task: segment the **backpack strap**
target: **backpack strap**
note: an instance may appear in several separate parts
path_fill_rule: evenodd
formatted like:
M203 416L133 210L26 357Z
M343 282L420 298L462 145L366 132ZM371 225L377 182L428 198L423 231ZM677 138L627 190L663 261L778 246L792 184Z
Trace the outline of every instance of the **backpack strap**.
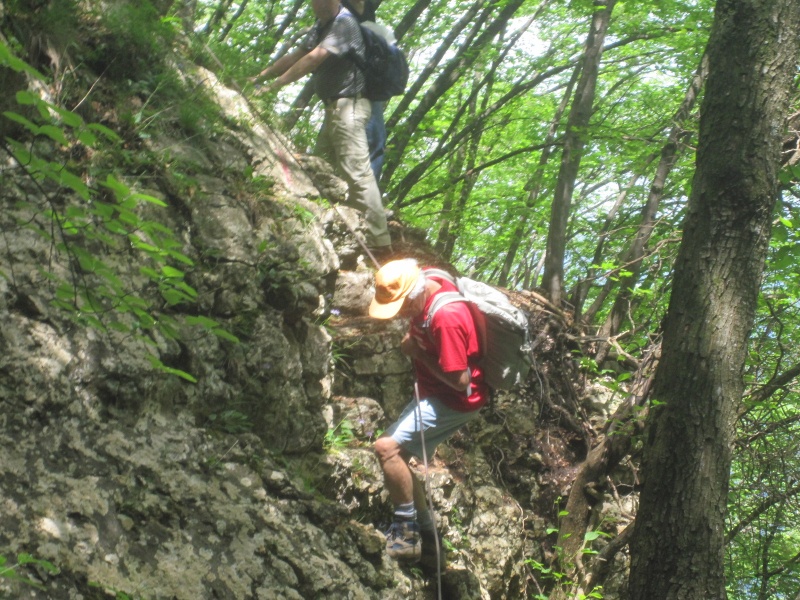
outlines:
M456 278L446 271L436 268L426 268L422 271L427 275L431 275L445 280L457 287L457 282Z
M433 317L438 309L447 304L454 302L468 302L468 300L458 292L444 292L438 293L432 302L422 326L425 331L429 332Z
M430 309L425 323L423 328L428 328L434 312L443 305L455 301L463 301L467 303L473 318L473 322L478 336L479 347L479 351L482 356L487 346L486 317L475 303L463 295L461 287L459 286L457 277L442 269L432 267L423 269L426 276L433 276L447 281L459 290L458 292L443 292L440 296L445 296L452 299L443 300L437 305L438 295Z
M342 56L348 60L363 73L366 71L367 51L367 43L362 25L356 15L344 6L345 11L346 9L348 14L343 16L351 18L355 22L360 34L364 48L364 57L359 56L353 48L352 48ZM341 13L342 6L340 6L340 12L337 14L337 18Z

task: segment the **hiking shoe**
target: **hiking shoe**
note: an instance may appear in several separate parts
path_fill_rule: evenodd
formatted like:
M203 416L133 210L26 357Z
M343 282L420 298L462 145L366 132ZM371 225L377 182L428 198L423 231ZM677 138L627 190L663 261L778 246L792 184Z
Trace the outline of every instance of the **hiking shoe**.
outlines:
M420 565L425 569L433 571L439 570L443 572L446 567L446 551L441 534L434 531L424 531L420 531L421 549ZM438 543L438 557L437 554L437 541Z
M416 562L420 559L421 553L421 547L419 525L414 521L394 521L387 532L386 550L389 557L402 562Z

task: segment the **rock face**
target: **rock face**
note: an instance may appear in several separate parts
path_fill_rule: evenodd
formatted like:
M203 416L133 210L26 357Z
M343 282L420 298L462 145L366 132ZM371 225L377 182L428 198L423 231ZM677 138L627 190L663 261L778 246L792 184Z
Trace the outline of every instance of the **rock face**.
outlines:
M183 161L182 180L173 168L160 171L146 194L164 201L167 208L139 205L136 214L160 222L178 234L182 253L193 262L184 279L197 293L193 302L167 306L154 280L143 277L138 255L95 248L104 263L165 317L179 317L180 335L87 327L78 314L55 308L52 278L68 279L76 271L68 251L20 225L41 220L50 201L15 164L0 167L7 205L0 214L4 245L0 258L0 519L0 597L80 600L87 598L355 599L436 598L436 577L396 565L386 557L380 527L390 520L390 507L370 444L411 398L412 378L407 360L397 350L403 324L364 319L373 279L355 240L362 226L357 212L327 204L341 198L343 186L319 160L294 158L285 139L255 121L242 97L219 85L212 74L183 66L182 76L205 85L233 123L250 119L254 126L218 133L213 143L195 144L153 135L146 152ZM442 597L450 599L521 598L528 594L529 560L544 563L543 545L552 516L552 501L537 515L546 460L536 439L540 407L532 393L499 396L483 415L432 457L427 474L450 564L442 578ZM193 326L186 317L209 319L238 339ZM242 172L252 172L263 188L243 184ZM65 194L60 203L77 206L83 201ZM173 373L190 374L195 383Z
M15 553L24 549L60 567L60 574L30 573L30 577L40 581L43 589L4 585L4 593L35 598L101 597L97 590L125 593L132 597L203 598L407 598L411 585L394 583L403 578L396 565L384 557L382 536L373 528L351 520L346 509L314 498L273 459L256 437L247 434L234 439L210 434L179 418L145 417L131 424L86 421L66 414L38 418L31 436L31 416L21 415L4 423L3 520L4 547Z

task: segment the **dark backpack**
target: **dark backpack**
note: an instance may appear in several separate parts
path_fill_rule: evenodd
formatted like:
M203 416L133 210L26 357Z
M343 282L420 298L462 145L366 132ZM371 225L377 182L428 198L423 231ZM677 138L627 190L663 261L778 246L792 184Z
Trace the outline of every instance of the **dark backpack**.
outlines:
M364 74L365 78L365 84L364 97L374 101L385 101L396 95L402 95L405 91L409 76L409 69L405 55L395 44L391 44L381 35L359 23L365 47L365 55L363 59L352 51L348 52L349 57Z
M511 303L505 294L489 285L466 277L454 277L442 269L424 269L425 274L447 280L458 288L459 292L442 292L436 295L428 311L423 328L429 330L431 322L436 311L443 306L452 302L466 302L471 310L478 334L481 353L480 364L483 369L486 383L493 389L508 390L524 382L533 363L533 356L530 335L530 326L526 314Z

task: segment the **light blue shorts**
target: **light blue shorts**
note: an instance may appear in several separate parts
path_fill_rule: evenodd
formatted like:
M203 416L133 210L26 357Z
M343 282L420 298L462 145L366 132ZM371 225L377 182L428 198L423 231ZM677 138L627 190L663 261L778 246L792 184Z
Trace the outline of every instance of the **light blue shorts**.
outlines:
M440 443L448 439L461 427L478 416L479 410L467 412L458 411L450 408L437 399L420 399L420 408L422 415L423 430L421 435L419 425L419 413L416 400L412 400L405 408L399 418L386 430L386 434L396 441L405 451L418 458L423 458L422 441L423 436L428 460L431 459L436 448Z

